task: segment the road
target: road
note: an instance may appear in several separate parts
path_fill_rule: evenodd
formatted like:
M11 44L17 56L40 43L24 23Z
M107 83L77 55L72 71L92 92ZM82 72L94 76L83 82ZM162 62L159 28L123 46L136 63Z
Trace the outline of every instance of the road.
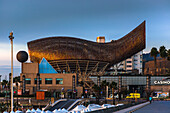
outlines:
M170 101L155 101L151 103L152 104L147 105L144 107L135 111L134 113L170 113Z

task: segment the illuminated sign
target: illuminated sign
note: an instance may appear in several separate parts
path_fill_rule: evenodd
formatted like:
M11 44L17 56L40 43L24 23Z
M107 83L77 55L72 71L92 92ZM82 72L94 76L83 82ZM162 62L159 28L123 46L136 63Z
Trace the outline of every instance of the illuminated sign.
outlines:
M154 81L154 84L159 85L169 85L170 83L170 81Z

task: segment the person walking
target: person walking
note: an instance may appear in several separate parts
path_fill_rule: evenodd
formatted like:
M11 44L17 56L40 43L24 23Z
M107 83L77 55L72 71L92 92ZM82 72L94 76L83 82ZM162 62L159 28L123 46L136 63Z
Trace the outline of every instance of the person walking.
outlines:
M149 98L150 103L151 105L152 99L151 95Z

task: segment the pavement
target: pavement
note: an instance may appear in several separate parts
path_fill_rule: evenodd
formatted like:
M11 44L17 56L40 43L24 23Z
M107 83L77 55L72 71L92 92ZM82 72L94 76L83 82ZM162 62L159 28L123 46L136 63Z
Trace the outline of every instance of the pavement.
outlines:
M156 101L152 102L151 104L149 104L146 106L133 112L134 113L170 113L170 101Z
M138 109L139 109L149 104L149 102L144 102L146 103L139 104L128 108L124 109L114 112L115 113L131 113ZM145 113L144 111L143 113Z

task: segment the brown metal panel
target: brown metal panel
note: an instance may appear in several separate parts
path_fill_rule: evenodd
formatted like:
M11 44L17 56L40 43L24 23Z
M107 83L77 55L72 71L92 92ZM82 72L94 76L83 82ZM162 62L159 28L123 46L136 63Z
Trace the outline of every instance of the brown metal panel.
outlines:
M30 59L33 62L40 62L40 61L43 57L48 60L82 60L86 59L87 60L102 61L110 63L110 65L112 65L122 61L130 57L136 53L144 49L145 47L145 21L142 23L137 27L129 33L120 39L107 43L99 43L71 37L52 37L44 38L32 41L27 43L29 51Z

